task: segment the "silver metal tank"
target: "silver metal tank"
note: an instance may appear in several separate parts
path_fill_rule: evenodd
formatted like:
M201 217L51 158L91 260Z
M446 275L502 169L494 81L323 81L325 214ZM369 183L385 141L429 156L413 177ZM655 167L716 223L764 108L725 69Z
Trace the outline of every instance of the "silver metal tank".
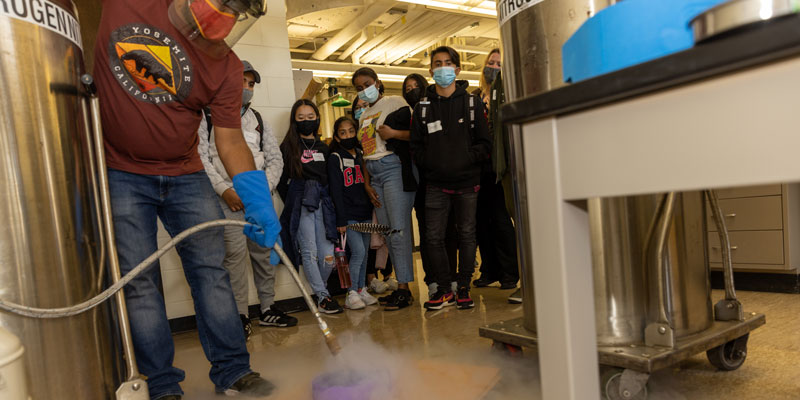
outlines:
M649 226L657 210L659 195L621 198L590 199L588 203L595 288L596 321L599 344L624 344L644 341L644 327L655 318L647 304L654 304L649 293L654 289L648 285L648 265L644 258ZM564 86L561 59L561 46L589 17L618 1L613 0L546 0L539 2L525 2L520 9L514 0L497 0L502 42L503 74L507 101L513 101ZM671 287L665 290L665 307L676 337L683 336L701 331L710 326L712 318L705 249L703 196L699 193L678 194L666 253L665 268ZM532 257L529 247L521 244L530 243L525 186L525 165L522 151L524 138L518 129L512 128L509 135L510 147L510 168L514 185L514 199L517 213L518 254L523 295L524 327L531 331L536 331Z
M500 23L504 88L508 102L563 86L561 59L561 46L591 15L617 1L611 0L545 0L538 3L509 0L497 0ZM520 133L512 130L509 135L509 167L514 188L514 198L516 213L518 256L523 297L524 328L536 332L532 256L526 243L530 243L528 227L527 202L524 189L525 175L524 160L521 151L524 138ZM518 7L517 3L532 4L536 5Z
M625 345L645 342L645 327L657 319L659 303L653 299L656 274L653 261L647 259L647 237L657 211L660 195L595 199L588 200L594 281L597 338L600 345ZM661 281L671 283L664 291L665 311L677 338L700 332L711 326L712 320L709 277L705 251L706 238L704 198L702 192L677 193L664 255L665 271Z
M105 254L100 242L99 219L90 140L87 135L86 109L82 100L79 79L84 70L80 31L74 6L69 0L0 2L0 91L5 99L0 107L0 241L0 297L12 302L35 307L54 308L74 305L97 294L104 280ZM25 366L32 385L28 389L33 399L110 399L122 381L124 367L112 301L74 317L56 319L33 319L0 312L0 326L19 336L25 347Z

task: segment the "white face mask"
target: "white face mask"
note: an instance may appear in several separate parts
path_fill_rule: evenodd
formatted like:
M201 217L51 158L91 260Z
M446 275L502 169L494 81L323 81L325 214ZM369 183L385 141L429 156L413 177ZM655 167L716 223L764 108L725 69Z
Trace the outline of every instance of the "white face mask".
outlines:
M374 103L379 99L380 93L377 87L377 83L374 84L359 92L358 93L358 97L364 101L370 104Z

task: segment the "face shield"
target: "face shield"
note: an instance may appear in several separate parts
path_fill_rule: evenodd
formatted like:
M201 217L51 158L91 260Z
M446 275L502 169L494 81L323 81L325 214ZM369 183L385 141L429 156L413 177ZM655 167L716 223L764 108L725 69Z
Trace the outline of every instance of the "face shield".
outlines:
M266 13L266 0L174 0L169 9L169 17L174 26L198 48L213 57L219 58L227 54L235 44L259 18Z

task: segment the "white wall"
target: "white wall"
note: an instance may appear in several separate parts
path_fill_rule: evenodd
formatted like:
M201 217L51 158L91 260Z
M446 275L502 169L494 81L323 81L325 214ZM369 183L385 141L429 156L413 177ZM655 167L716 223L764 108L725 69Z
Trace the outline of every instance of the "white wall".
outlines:
M234 49L240 59L249 61L259 73L262 81L256 86L252 105L272 127L280 143L288 127L290 109L295 100L295 91L289 49L288 33L286 21L286 8L283 0L268 0L268 14L261 18L236 45ZM161 260L164 291L168 319L194 315L194 309L190 294L177 253L173 249ZM283 266L279 266L275 284L276 300L299 297L300 292L293 283L289 274ZM252 273L250 268L250 304L259 304L252 281ZM159 245L161 246L170 239L159 223ZM279 213L283 205L275 195L274 200Z

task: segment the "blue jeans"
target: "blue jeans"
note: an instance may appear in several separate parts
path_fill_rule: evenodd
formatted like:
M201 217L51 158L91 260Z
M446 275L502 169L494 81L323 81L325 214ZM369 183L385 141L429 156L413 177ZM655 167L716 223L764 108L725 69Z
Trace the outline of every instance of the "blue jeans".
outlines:
M347 229L347 244L350 248L350 252L349 267L352 285L349 290L357 291L365 286L367 263L367 253L370 247L370 241L371 235L366 233L362 233ZM364 223L371 223L371 220L360 221L350 220L347 224Z
M215 193L205 172L179 176L142 175L109 169L108 176L117 248L122 275L127 273L157 249L157 219L161 218L161 222L172 237L199 223L224 218ZM194 234L176 247L194 302L200 342L211 365L210 378L218 390L227 389L240 378L250 372L249 356L227 271L221 266L225 253L222 226ZM160 265L156 264L134 279L124 289L136 359L141 373L146 376L151 398L183 394L179 384L185 377L184 371L172 366L174 355L174 345L166 313L164 299L160 291L161 282Z
M366 166L370 175L371 185L377 192L382 206L375 209L379 223L401 231L387 237L387 243L391 260L395 270L398 283L406 283L414 281L412 252L413 238L411 219L411 212L415 197L415 192L403 192L402 167L400 159L395 153L376 160L366 160ZM413 172L416 176L416 167Z
M297 235L299 249L306 278L319 301L330 295L326 287L326 283L334 267L334 244L326 238L322 206L311 212L305 207L301 207L301 213Z

